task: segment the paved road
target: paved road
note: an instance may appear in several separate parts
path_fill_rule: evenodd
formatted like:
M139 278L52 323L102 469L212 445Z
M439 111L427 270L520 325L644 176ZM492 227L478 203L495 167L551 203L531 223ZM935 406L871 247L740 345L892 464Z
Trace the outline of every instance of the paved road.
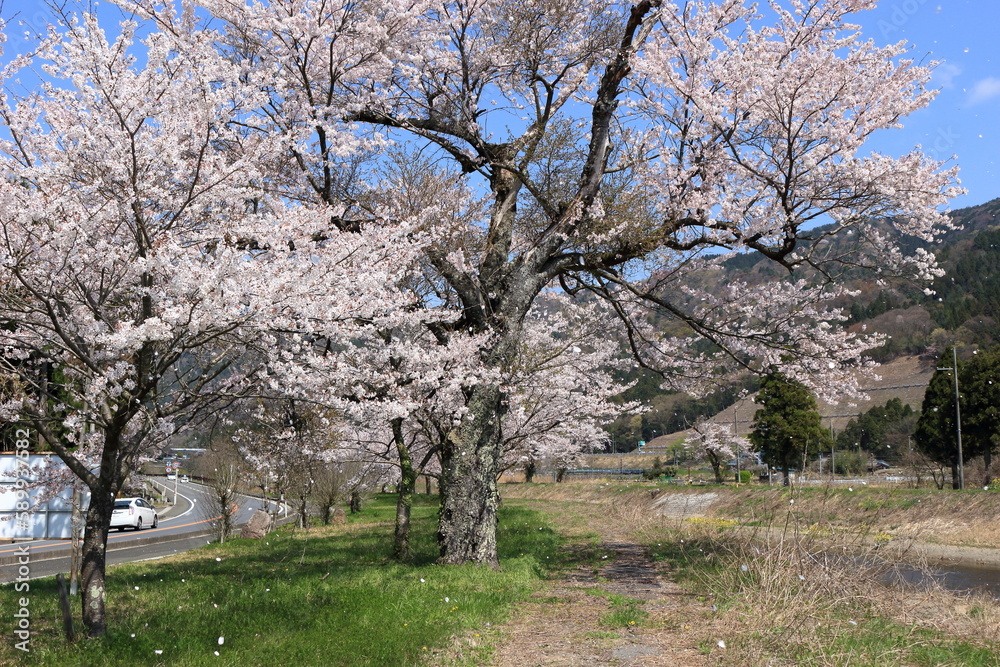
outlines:
M108 565L158 558L191 549L214 540L211 523L215 518L208 510L210 504L210 488L194 483L182 483L178 485L177 503L173 506L158 505L159 526L155 529L112 531L108 540ZM0 583L9 583L17 578L20 565L18 559L27 544L31 579L68 572L70 568L70 540L37 540L25 543L0 546ZM256 509L262 509L263 501L256 498L243 497L235 510L237 524L244 523ZM272 511L275 504L270 501L269 506Z

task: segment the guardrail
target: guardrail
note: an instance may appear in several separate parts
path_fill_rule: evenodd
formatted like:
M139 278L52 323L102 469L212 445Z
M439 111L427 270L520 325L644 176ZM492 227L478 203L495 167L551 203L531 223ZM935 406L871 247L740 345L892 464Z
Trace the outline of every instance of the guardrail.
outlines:
M634 476L640 476L646 471L641 469L629 469L610 468L606 469L588 469L568 470L563 473L567 476L613 476L617 477Z

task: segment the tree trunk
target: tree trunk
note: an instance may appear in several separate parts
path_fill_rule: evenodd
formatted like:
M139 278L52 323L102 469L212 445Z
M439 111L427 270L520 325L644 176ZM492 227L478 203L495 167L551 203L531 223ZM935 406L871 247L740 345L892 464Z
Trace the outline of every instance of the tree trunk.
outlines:
M304 529L308 529L308 502L306 496L300 496L299 514L300 516L300 528Z
M393 550L393 558L403 561L410 559L410 523L412 499L415 488L415 475L401 477L398 488L395 528Z
M478 563L499 567L496 538L497 514L500 501L497 483L503 449L502 422L505 411L504 393L499 385L485 381L467 390L465 405L467 412L461 423L447 434L441 447L440 460L442 470L439 480L441 501L438 530L440 553L439 563L446 564ZM505 370L517 359L520 349L523 320L536 296L555 274L546 272L544 251L508 270L501 269L509 254L502 249L506 242L500 242L487 253L482 266L487 279L482 279L483 294L496 294L494 305L485 310L490 313L480 333L490 330L498 335L495 343L480 355L486 367ZM497 214L507 220L504 224L512 228L516 205L508 196L517 189L509 172L501 169L491 186L498 202ZM471 312L479 311L483 304L477 292L467 291L470 299L464 299Z
M716 484L724 484L723 474L721 467L721 460L717 455L710 452L706 452L706 457L712 467Z
M90 503L86 515L85 532L82 549L82 560L80 577L81 587L82 618L88 637L100 637L106 633L106 551L110 520L114 505L114 499L110 492L103 488L97 491L92 490Z
M536 464L534 459L529 459L525 464L524 468L525 480L526 483L531 483L535 474L536 470Z
M991 468L992 451L988 446L984 451L984 463L985 473L984 486L989 487L992 481Z
M356 514L360 512L362 507L362 500L360 491L354 488L351 492L349 507L352 514Z
M480 563L499 567L496 541L497 511L499 504L497 477L501 448L502 393L497 385L480 385L472 388L467 405L470 413L460 426L448 436L442 450L441 505L439 517L438 537L440 549L440 564Z
M783 486L791 486L790 475L790 467L788 463L785 463L782 468L783 474Z
M104 435L104 447L98 476L88 484L91 496L85 519L85 529L81 555L80 575L82 618L88 637L100 637L106 635L106 565L108 533L116 495L124 479L125 473L119 462L119 453L121 445L120 431L116 429L107 429ZM116 422L122 425L128 422L129 414L120 415Z
M397 496L396 517L393 550L393 557L398 560L407 560L410 556L410 521L412 501L416 486L417 476L413 466L412 455L404 440L402 429L402 419L393 419L392 426L400 467L400 480L397 486Z
M281 510L284 504L284 491L283 486L276 486L274 489L274 493L276 497L276 501L274 503L274 508L272 514L271 528L277 527Z

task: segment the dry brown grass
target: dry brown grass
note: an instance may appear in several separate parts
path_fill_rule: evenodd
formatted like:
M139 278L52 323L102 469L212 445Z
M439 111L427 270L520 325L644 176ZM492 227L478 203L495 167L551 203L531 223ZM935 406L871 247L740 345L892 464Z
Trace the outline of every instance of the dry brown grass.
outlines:
M1000 604L989 598L954 594L932 585L917 590L879 584L898 560L915 567L927 566L911 538L945 522L960 523L957 515L971 516L969 508L955 502L956 494L928 494L908 497L862 489L854 496L842 493L720 490L705 517L663 516L653 507L668 508L662 494L686 494L685 501L707 497L706 489L686 487L663 490L641 484L580 483L506 487L507 497L520 496L539 509L555 512L556 523L576 532L646 546L679 569L672 574L692 598L677 599L668 622L659 631L686 636L688 650L693 642L710 664L741 665L799 664L800 658L817 665L872 664L909 664L916 649L940 642L966 641L973 646L994 646L1000 631ZM964 495L986 519L971 519L978 530L996 514L992 508L1000 498ZM954 530L949 535L980 542L971 532Z
M722 492L712 509L716 514L741 520L758 520L764 516L781 516L790 509L789 500L794 500L795 520L803 527L818 525L837 531L857 533L861 527L872 534L885 533L897 539L961 546L995 548L1000 544L1000 493L990 492L972 492L954 493L949 491L917 490L858 485L849 491L843 486L814 487L789 491L778 487L737 490L730 488Z
M684 530L685 543L697 546L715 566L693 568L695 587L708 593L720 610L715 631L727 640L727 651L718 655L720 664L743 665L782 664L781 656L808 655L811 664L902 664L915 645L928 639L916 631L928 629L983 645L995 642L1000 633L1000 605L994 599L953 594L932 583L917 589L881 585L899 553L889 553L863 535L795 532L787 525L718 531L709 521ZM893 623L896 631L904 630L912 635L903 641L883 643L854 639L862 626L867 633L883 623Z

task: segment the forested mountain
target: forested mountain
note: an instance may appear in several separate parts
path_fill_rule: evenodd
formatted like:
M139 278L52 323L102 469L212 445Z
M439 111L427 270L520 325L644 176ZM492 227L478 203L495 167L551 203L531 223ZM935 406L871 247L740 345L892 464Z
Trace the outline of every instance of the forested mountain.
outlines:
M874 355L882 362L904 354L921 354L930 348L939 349L953 342L984 347L1000 342L1000 328L997 323L1000 309L1000 199L980 205L955 211L952 215L961 228L948 234L934 251L945 274L933 282L931 295L907 285L870 289L851 307L852 319L855 324L865 324L892 337L890 342Z
M901 355L922 353L928 347L949 343L953 341L984 346L1000 342L1000 329L997 318L1000 311L1000 198L980 205L956 210L950 214L958 228L945 234L940 243L927 249L934 251L946 274L933 282L929 295L919 285L888 281L884 284L876 284L867 279L857 279L851 286L860 293L851 302L839 304L850 314L849 325L866 327L888 334L892 340L883 348L874 353L883 362ZM746 280L781 280L785 275L770 267L762 257L742 255L725 261L726 271L717 278L724 282L736 277ZM824 251L837 252L839 248L831 246Z
M851 286L859 293L851 302L839 304L849 313L848 326L881 332L890 337L884 346L870 352L875 359L884 363L904 355L931 355L953 343L986 347L1000 343L1000 198L980 205L957 210L950 214L959 228L947 233L933 250L946 274L933 282L929 295L918 285L888 281L880 285L860 278ZM754 380L699 400L680 394L664 394L653 377L643 375L629 394L629 399L645 401L651 410L628 420L621 420L610 428L617 442L631 443L630 450L637 441L684 429L700 416L710 416L730 405L741 390L754 388ZM784 279L788 274L757 255L739 255L725 260L722 270L704 279L721 283L737 278L753 283ZM837 252L838 248L829 246L826 251Z

